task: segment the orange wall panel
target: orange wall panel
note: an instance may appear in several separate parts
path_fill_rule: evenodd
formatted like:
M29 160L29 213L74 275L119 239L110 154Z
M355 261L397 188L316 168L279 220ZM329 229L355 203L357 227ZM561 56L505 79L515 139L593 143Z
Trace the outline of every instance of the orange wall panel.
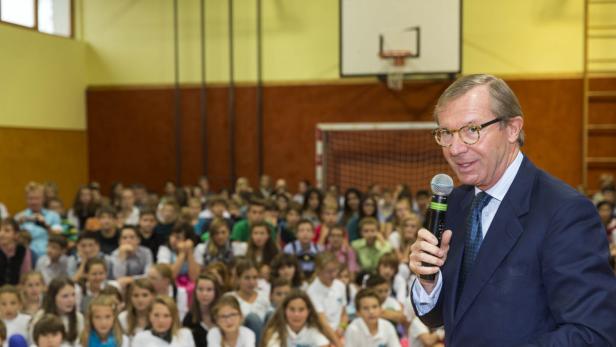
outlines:
M87 144L85 131L11 128L0 128L0 134L3 149L0 153L0 162L2 166L0 173L0 201L4 202L12 215L25 208L25 198L24 187L30 181L46 182L50 180L58 184L61 199L67 208L73 203L74 195L80 185L88 183Z

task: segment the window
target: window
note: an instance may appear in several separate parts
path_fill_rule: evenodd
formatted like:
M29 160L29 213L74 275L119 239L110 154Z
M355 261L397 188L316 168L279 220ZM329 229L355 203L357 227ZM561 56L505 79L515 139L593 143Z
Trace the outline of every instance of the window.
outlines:
M67 37L72 37L72 0L0 0L0 21L14 24L34 29L40 32Z
M71 0L38 0L38 30L46 33L69 37L71 36Z
M35 19L34 15L35 11L34 4L34 0L0 0L0 19L3 21L28 27L35 27Z

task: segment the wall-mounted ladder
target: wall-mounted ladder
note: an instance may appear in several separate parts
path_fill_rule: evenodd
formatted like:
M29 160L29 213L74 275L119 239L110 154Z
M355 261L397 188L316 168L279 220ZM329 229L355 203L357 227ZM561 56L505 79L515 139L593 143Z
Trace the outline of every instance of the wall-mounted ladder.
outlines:
M613 173L616 177L616 0L585 0L584 19L584 51L583 74L583 142L582 159L583 171L582 177L584 186L590 193L598 189L598 178L601 173Z

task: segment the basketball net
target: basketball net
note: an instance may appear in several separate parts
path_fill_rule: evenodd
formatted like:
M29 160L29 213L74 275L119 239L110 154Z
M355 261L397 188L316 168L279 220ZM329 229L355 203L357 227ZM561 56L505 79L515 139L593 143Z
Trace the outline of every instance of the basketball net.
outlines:
M380 53L380 58L388 60L387 75L387 86L392 90L399 91L403 89L404 83L404 79L406 59L410 57L411 53L410 51L396 50L390 51L384 51Z

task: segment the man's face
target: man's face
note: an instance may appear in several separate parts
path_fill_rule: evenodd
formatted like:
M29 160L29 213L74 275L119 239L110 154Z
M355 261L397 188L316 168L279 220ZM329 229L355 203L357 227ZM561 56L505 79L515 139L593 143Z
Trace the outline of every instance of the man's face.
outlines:
M456 174L461 183L475 186L486 191L498 181L511 161L515 158L517 146L516 142L523 123L522 117L517 117L510 120L504 128L500 123L489 126L480 131L480 138L478 142L472 145L468 145L461 140L459 134L454 134L453 142L450 147L442 147L444 156ZM496 118L490 108L490 98L487 86L479 86L472 89L460 97L451 101L444 106L438 117L439 127L456 130L463 126L470 124L479 125L492 120Z

